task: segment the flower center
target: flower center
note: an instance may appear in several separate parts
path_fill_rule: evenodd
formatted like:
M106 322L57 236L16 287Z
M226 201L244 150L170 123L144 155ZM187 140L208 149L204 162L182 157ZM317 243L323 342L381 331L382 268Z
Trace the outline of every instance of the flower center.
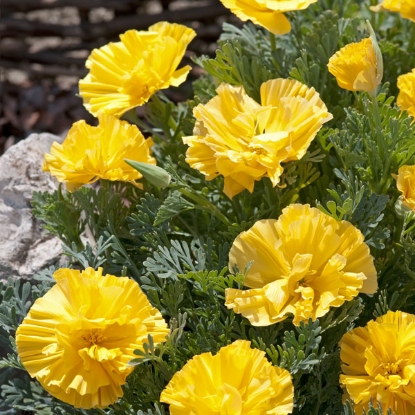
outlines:
M267 154L266 150L260 147L255 147L257 148L253 148L253 152L258 155L265 155Z
M81 333L81 338L85 341L91 345L99 344L101 342L105 340L105 337L102 331L102 329L83 329Z
M394 363L384 363L385 376L398 374L402 370L401 366L402 362L402 359L401 359Z

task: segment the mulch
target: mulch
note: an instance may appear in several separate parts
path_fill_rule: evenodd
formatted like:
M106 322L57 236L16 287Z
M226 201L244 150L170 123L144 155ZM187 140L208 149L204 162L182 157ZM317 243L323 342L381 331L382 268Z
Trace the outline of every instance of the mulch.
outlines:
M77 81L86 75L85 61L92 49L99 47L111 41L119 41L118 35L130 29L145 30L152 24L161 21L182 23L195 29L198 36L189 46L183 64L190 64L192 56L204 54L213 56L223 22L233 18L218 0L26 0L2 0L2 9L0 51L1 59L0 63L1 79L0 93L2 101L0 109L0 155L12 145L34 132L48 132L58 135L64 135L74 122L83 119L92 125L95 119L86 111L78 94ZM171 92L173 99L180 100L184 98L179 91ZM198 72L194 70L188 80L196 78Z

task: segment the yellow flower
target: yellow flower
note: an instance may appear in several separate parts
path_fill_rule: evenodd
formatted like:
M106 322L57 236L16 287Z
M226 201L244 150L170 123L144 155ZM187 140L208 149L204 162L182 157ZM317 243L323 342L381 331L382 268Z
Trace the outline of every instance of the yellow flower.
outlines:
M369 7L371 10L375 12L386 10L393 12L399 12L403 18L409 19L415 22L415 2L412 0L385 0L376 6Z
M255 349L250 349L250 341L238 340L228 346L222 347L214 357L210 352L195 356L178 372L177 371L161 395L160 401L170 405L170 415L261 415L265 414L283 415L291 413L293 406L293 387L288 370L273 366L265 357L265 352Z
M51 154L45 154L43 170L51 173L60 182L65 182L69 191L73 191L85 184L92 183L100 179L131 182L139 187L141 186L134 181L142 177L140 173L125 162L125 158L150 164L155 165L156 161L150 154L150 148L153 143L150 137L147 141L137 127L114 117L101 115L99 119L99 126L95 127L87 125L83 119L73 124L63 144L54 142L51 149Z
M400 90L397 99L397 104L402 110L406 110L411 116L415 118L415 67L412 72L399 76L397 81L397 85Z
M186 78L191 66L186 66L178 70L176 70L185 53L186 48L196 34L193 30L182 25L161 22L149 27L148 31L129 30L120 36L121 42L110 43L98 49L94 49L86 62L86 66L90 71L88 75L79 82L80 93L84 100L84 104L88 111L96 116L101 112L119 117L129 109L142 105L158 90L167 88L171 85L179 86Z
M341 349L340 356L343 363L342 370L344 374L340 375L340 382L346 390L346 397L354 401L356 414L362 414L364 408L367 412L370 398L381 403L385 413L390 407L396 415L415 415L415 315L409 314L399 311L393 312L389 310L387 314L369 322L366 327L360 327L347 332L342 338L339 344Z
M338 221L308 205L293 204L284 209L282 214L278 220L262 220L255 223L253 227L236 238L231 248L229 256L229 269L233 270L236 266L242 272L252 260L252 265L247 272L244 284L251 290L226 289L226 306L249 319L252 325L259 326L269 325L284 320L288 314L293 314L293 323L297 325L310 318L314 320L326 314L330 307L339 307L346 301L350 301L361 292L371 294L377 290L377 276L372 257L361 232L347 221Z
M328 68L329 72L336 77L337 83L341 88L352 91L363 91L370 92L375 91L382 79L382 74L379 67L380 62L377 62L375 50L371 38L366 38L357 43L351 43L342 48L338 51L329 59Z
M84 408L105 407L113 403L124 394L120 386L125 384L127 375L131 373L134 367L128 364L135 357L134 350L142 348L150 333L156 343L164 342L169 330L159 311L152 307L136 282L125 277L118 277L110 275L102 276L102 267L95 271L89 268L83 271L67 269L60 269L53 275L57 283L41 298L37 299L16 332L16 345L21 361L31 376L36 378L51 395L76 407Z
M406 206L413 211L415 211L415 165L411 166L404 165L399 168L397 177L395 174L394 176L397 181L397 186L398 190L402 193L402 203Z
M243 21L251 20L254 23L262 26L274 34L281 35L288 33L291 29L291 26L288 20L283 13L293 11L306 9L311 4L316 2L318 0L221 0L224 6L228 8L239 18Z
M299 159L304 156L311 142L323 124L333 118L315 90L295 80L275 79L261 84L261 106L247 95L242 87L237 87L222 83L217 90L218 95L204 105L200 104L193 110L196 121L194 135L183 138L184 143L189 145L186 155L186 162L206 176L207 180L211 180L220 175L224 176L224 193L231 198L245 189L252 193L255 182L265 176L270 178L274 186L278 185L283 169L280 163Z

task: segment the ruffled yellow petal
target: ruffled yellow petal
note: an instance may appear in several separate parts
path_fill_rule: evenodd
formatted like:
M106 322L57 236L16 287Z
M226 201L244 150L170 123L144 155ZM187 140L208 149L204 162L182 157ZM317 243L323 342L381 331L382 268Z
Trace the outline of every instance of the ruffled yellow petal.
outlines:
M225 305L249 319L251 324L260 326L272 324L284 320L289 313L294 315L293 323L297 324L310 318L314 320L326 314L331 307L339 307L346 301L350 301L361 292L371 294L377 290L377 279L376 272L370 252L360 231L346 221L337 221L318 210L307 205L294 204L284 209L282 214L278 220L262 220L255 223L253 227L236 238L231 248L229 256L229 269L233 270L236 266L241 272L250 264L244 283L250 290L227 289Z
M366 327L360 327L347 332L340 341L340 356L343 363L342 368L343 373L340 377L340 382L344 387L346 396L354 401L356 414L363 414L363 409L367 411L370 399L380 402L386 412L390 407L395 414L410 415L415 412L415 316L399 311L394 312L390 311L385 315L368 323Z
M281 368L272 366L265 357L265 352L255 349L250 349L250 341L238 340L228 346L224 347L214 356L210 353L204 353L193 358L178 372L173 377L160 396L160 401L170 405L170 415L258 415L267 414L284 415L292 412L293 406L293 388L289 372Z
M341 88L352 91L363 91L370 92L376 90L381 81L382 74L378 73L376 57L372 42L370 38L366 38L359 42L348 44L333 55L330 59L328 65L328 69L331 74L335 76L338 84Z
M314 88L309 88L305 85L297 81L284 79L266 81L261 87L261 102L263 106L271 106L278 109L273 111L268 124L268 129L272 131L288 131L289 145L287 157L285 161L297 160L302 158L306 152L308 147L324 123L328 122L332 119L332 115L328 112L327 108Z
M414 0L401 0L400 9L399 11L402 17L410 20L414 22L415 22L415 5L413 1Z
M151 26L148 31L129 30L120 36L120 42L110 43L98 49L94 49L86 62L86 66L90 71L86 77L79 82L80 93L84 100L84 104L88 111L96 116L100 113L113 115L119 117L130 109L143 104L158 90L167 88L171 85L178 86L185 80L191 66L189 66L176 70L184 55L187 47L196 34L193 30L182 25L160 22Z
M401 194L402 203L410 209L415 211L415 166L410 166L404 165L399 168L397 176L394 176L397 181L396 185Z
M397 81L397 85L400 91L397 98L397 104L402 110L406 110L411 116L415 118L415 67L411 72L403 75L399 76Z
M152 307L136 282L125 277L103 276L101 267L96 272L90 267L84 271L61 269L54 274L56 285L42 297L36 300L26 317L16 331L16 345L21 360L30 375L36 378L49 393L57 398L74 406L83 408L106 407L114 402L123 394L121 387L133 369L128 362L134 358L134 350L142 348L150 333L157 344L165 340L169 330L159 311Z
M115 181L126 181L138 185L135 181L143 176L125 162L125 158L154 165L156 161L150 154L150 148L153 144L151 139L145 139L137 127L111 116L99 115L99 126L95 127L87 125L83 120L73 124L63 144L53 142L50 154L46 154L42 168L56 177L59 182L65 182L69 191L73 191L85 184L92 183L100 179Z
M292 0L254 0L250 1L244 0L221 0L224 6L228 8L239 18L243 21L249 20L256 24L260 25L274 34L278 35L282 35L290 32L291 26L288 20L282 12L286 12L300 10L307 8L310 4L314 3L318 0L302 0L298 1Z
M184 143L189 145L186 155L186 160L192 168L198 169L209 181L221 174L224 178L224 192L230 199L245 189L252 192L254 187L254 183L264 177L269 177L274 186L278 185L283 169L281 163L301 158L305 153L312 140L325 122L329 121L332 117L316 91L294 80L275 79L261 85L261 105L249 97L241 87L236 87L222 83L217 90L218 95L204 105L200 104L193 110L196 121L193 136L183 138Z
M409 19L415 22L415 3L411 0L385 0L376 6L369 7L374 12L384 11L399 12L403 18Z

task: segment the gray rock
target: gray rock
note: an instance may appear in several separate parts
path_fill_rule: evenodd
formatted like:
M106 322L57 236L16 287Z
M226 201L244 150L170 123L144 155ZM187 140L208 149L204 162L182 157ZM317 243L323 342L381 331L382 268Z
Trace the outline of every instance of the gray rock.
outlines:
M62 142L62 138L48 133L33 134L9 148L0 158L0 279L6 279L10 277L30 279L33 274L49 265L57 262L62 251L60 240L46 233L41 227L39 221L34 218L31 212L31 200L33 191L54 191L57 187L57 181L48 173L43 172L41 167L43 162L44 154L49 151L53 141Z

